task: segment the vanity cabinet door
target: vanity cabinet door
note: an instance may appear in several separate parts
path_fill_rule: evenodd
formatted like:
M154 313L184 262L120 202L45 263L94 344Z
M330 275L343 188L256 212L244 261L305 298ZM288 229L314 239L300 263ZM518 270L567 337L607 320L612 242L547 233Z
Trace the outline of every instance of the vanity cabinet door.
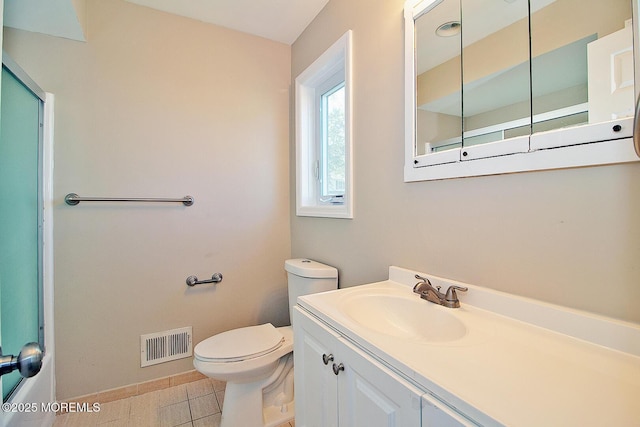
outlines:
M337 379L332 370L333 359L335 359L335 349L339 336L314 321L295 307L293 311L294 337L294 343L295 417L296 427L338 427L338 410Z
M428 394L424 394L422 398L422 427L474 427L476 426L461 415L448 408L438 401L432 396Z
M293 316L294 328L294 348L296 419L296 427L336 427L419 427L421 423L421 396L423 392L402 379L361 351L327 327L295 308Z
M340 371L338 376L339 418L339 426L344 427L421 427L421 402L420 398L423 392L399 377L395 374L349 343L343 340L341 350L337 354L337 361L344 364L344 371Z

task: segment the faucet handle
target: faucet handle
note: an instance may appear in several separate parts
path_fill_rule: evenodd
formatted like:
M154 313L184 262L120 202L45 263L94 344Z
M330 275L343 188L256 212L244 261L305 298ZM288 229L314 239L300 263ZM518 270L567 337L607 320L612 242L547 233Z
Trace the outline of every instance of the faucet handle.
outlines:
M456 290L464 292L468 291L468 287L462 287L453 285L448 287L445 297L446 301L452 302L459 303L457 295Z
M413 288L413 292L417 293L422 294L421 288L421 284L422 285L428 284L430 286L431 284L428 278L420 276L421 275L416 274L414 277L417 279L421 280L421 281L415 284Z

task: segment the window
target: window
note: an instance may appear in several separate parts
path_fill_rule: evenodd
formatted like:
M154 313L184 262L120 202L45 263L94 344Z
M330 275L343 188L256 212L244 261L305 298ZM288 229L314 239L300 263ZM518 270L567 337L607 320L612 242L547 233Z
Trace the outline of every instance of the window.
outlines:
M296 79L296 215L303 216L346 218L353 218L352 197L352 152L351 148L350 43L351 31L345 34L304 71Z
M319 167L317 172L320 185L320 202L340 203L344 203L345 181L345 88L344 80L340 79L340 83L320 95L320 121L319 125L320 135L320 152L318 158Z

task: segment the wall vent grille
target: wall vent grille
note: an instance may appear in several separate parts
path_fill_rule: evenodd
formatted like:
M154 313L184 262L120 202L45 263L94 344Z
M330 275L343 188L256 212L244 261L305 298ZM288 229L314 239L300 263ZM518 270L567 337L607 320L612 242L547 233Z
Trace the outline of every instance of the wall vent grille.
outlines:
M141 367L149 366L169 361L190 357L192 356L192 327L185 327L151 334L141 335Z

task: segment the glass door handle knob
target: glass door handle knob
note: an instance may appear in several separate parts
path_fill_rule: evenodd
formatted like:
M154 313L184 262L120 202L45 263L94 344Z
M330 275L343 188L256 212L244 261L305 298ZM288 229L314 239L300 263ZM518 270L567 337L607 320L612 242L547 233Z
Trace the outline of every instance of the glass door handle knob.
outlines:
M2 355L0 348L0 376L11 372L18 369L22 377L28 378L34 376L40 371L42 364L43 352L38 343L32 342L24 345L18 356L8 355Z

